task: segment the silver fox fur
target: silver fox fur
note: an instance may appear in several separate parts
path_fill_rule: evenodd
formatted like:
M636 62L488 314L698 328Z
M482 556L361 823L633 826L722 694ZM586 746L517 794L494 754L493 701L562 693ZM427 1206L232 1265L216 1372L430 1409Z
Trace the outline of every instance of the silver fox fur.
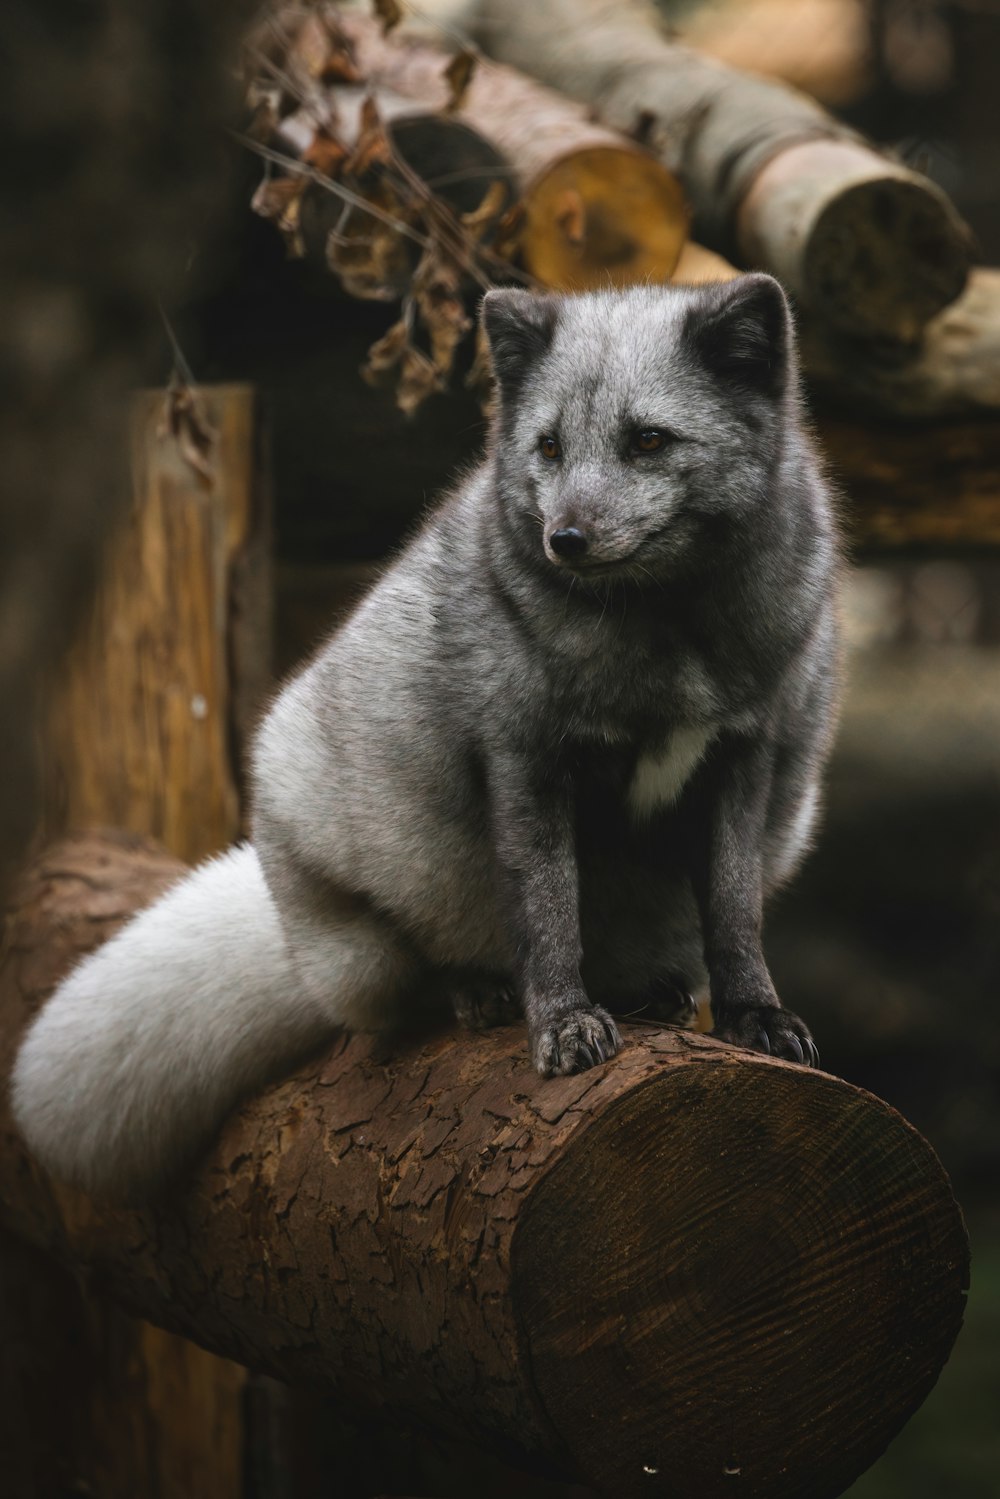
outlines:
M471 1024L490 1023L516 1002L525 1010L533 1062L543 1074L571 1073L611 1058L621 1044L612 1011L683 1020L691 992L710 980L717 1035L798 1061L817 1061L806 1025L779 1005L760 947L763 901L793 870L812 835L837 686L837 549L826 488L801 420L792 326L781 288L766 276L705 288L640 288L565 298L495 290L484 301L500 403L484 461L432 515L324 649L278 695L255 740L253 842L202 866L83 963L57 989L25 1040L12 1082L15 1114L34 1153L57 1175L113 1197L146 1197L197 1152L236 1101L339 1028L381 1030L433 990Z

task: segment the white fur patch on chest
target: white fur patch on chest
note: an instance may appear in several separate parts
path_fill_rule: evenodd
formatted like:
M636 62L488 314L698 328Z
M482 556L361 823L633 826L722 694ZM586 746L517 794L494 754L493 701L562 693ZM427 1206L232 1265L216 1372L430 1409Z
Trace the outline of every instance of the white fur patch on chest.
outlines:
M662 750L655 754L644 754L639 758L628 792L628 803L634 817L638 819L650 816L675 802L701 760L709 743L714 736L714 729L705 727L688 727L675 730Z

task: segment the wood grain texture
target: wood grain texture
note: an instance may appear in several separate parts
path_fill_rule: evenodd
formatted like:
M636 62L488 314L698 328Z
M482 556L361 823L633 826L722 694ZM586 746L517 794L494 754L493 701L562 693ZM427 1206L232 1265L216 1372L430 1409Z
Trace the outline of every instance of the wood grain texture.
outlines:
M231 1117L205 1163L155 1211L110 1213L50 1183L27 1157L8 1120L0 1123L0 1198L8 1227L93 1273L130 1308L281 1378L349 1386L392 1413L404 1411L577 1478L612 1496L730 1494L805 1499L831 1499L874 1459L933 1384L960 1326L968 1268L964 1228L945 1176L928 1144L887 1105L838 1080L669 1029L631 1025L619 1059L578 1077L543 1081L531 1070L521 1029L474 1036L450 1032L391 1046L347 1037ZM8 917L0 1000L7 1065L19 1031L66 967L180 873L178 863L135 839L85 836L47 850L28 872Z
M210 483L193 467L174 438L164 432L164 395L153 391L136 396L132 424L132 498L126 518L111 540L97 598L55 684L42 748L43 828L48 835L69 827L110 826L155 836L180 857L193 861L228 845L240 830L238 745L268 685L269 591L267 573L267 534L258 479L255 398L250 386L206 388L201 399L212 438Z

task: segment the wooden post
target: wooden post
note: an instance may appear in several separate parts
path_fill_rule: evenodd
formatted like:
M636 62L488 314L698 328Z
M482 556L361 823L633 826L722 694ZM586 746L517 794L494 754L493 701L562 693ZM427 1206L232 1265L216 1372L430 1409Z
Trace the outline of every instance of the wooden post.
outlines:
M268 679L268 524L260 478L255 398L249 386L200 391L189 411L177 395L168 421L163 392L136 396L132 426L133 502L108 546L103 581L88 618L54 683L41 749L44 832L116 825L137 834L156 834L179 858L196 859L231 842L240 832L239 745ZM4 1343L22 1365L21 1404L0 1403L3 1491L13 1499L49 1499L49 1495L91 1492L101 1499L242 1499L244 1369L149 1323L137 1321L95 1294L92 1282L11 1244L0 1248L0 1297Z
M7 1225L97 1273L131 1307L272 1375L369 1398L390 1422L412 1417L585 1482L614 1499L726 1498L736 1491L758 1499L834 1499L874 1460L933 1385L961 1323L967 1268L965 1233L945 1175L928 1144L886 1104L837 1079L670 1028L629 1025L621 1056L580 1076L544 1081L531 1069L523 1027L474 1036L454 1030L411 1044L347 1037L231 1116L204 1162L160 1207L141 1212L101 1208L50 1181L30 1158L8 1119L0 1118L0 1200ZM48 849L26 876L8 920L7 956L0 974L0 1071L8 1071L21 1031L64 971L179 875L177 861L131 839L85 836Z
M57 679L42 751L44 830L48 836L67 828L107 826L154 836L181 859L196 860L228 845L241 831L239 745L269 680L268 648L270 597L267 581L267 528L259 493L254 396L250 387L233 386L199 393L209 445L204 473L164 427L164 394L150 391L136 396L132 432L133 499L109 546L99 595Z

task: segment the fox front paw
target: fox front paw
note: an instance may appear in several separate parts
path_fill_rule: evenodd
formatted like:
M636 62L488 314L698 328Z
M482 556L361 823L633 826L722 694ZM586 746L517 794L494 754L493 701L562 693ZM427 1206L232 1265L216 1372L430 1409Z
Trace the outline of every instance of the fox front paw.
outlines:
M808 1028L800 1018L791 1012L776 1006L760 1006L722 1015L711 1035L729 1043L814 1068L819 1066L819 1054Z
M611 1016L601 1007L587 1006L565 1012L544 1025L532 1038L532 1058L537 1071L543 1076L566 1075L584 1071L615 1056L622 1045L619 1032Z

